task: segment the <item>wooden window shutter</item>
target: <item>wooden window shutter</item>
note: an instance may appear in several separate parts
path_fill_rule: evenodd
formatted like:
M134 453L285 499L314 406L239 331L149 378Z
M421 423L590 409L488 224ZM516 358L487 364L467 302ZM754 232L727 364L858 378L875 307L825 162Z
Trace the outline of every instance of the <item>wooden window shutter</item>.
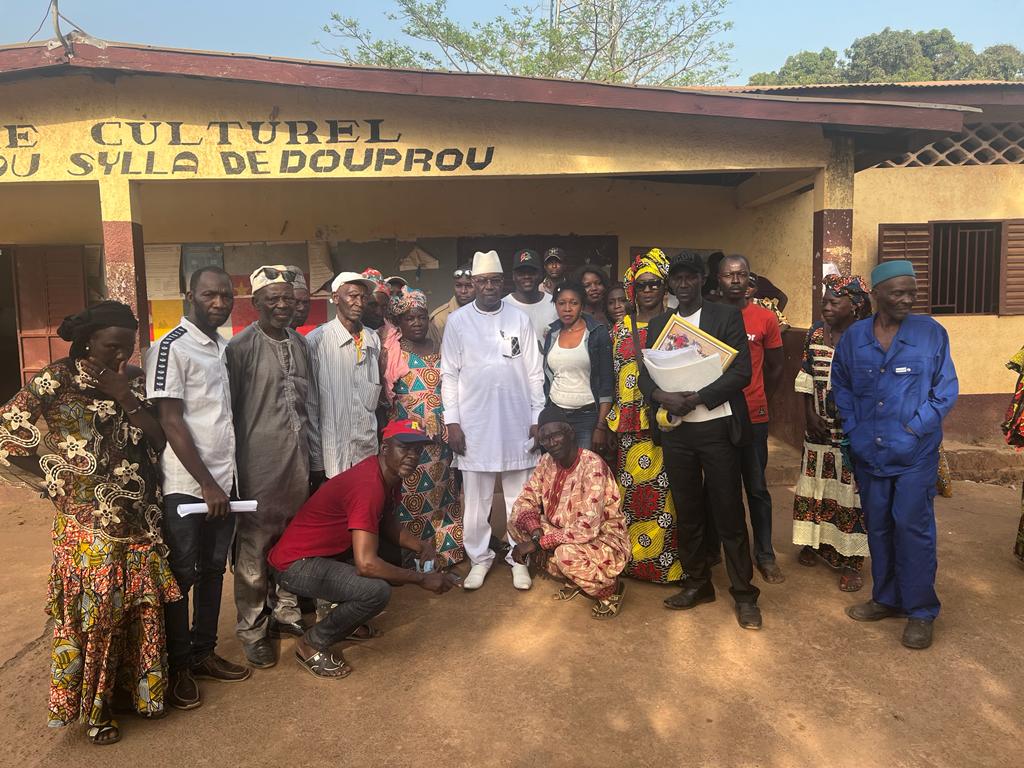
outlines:
M1001 280L1001 291L999 309L1000 315L1024 315L1024 219L1004 221L1002 225Z
M918 293L914 308L918 312L928 313L931 309L931 227L927 222L917 224L880 224L878 234L878 264L887 261L905 259L912 262L917 275ZM1024 300L1024 284L1022 284L1022 300Z

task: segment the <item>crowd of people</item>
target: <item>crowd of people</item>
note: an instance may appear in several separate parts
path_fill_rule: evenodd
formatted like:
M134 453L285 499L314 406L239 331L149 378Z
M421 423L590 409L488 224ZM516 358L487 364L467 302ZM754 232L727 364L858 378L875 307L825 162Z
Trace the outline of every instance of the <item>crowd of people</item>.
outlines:
M230 275L214 266L190 274L186 317L145 352L144 370L131 364L139 324L127 306L107 300L66 319L59 331L71 352L36 375L0 411L0 461L39 465L56 511L48 610L54 621L49 719L52 726L81 721L96 745L119 741L117 713L153 718L202 705L200 681L241 682L278 661L277 639L294 638L296 662L319 679L340 679L353 671L338 644L372 640L393 587L412 583L431 593L480 589L497 558L505 557L516 589L527 590L540 573L558 580L556 600L590 599L595 620L619 616L628 578L679 587L663 604L684 611L716 599L711 572L723 558L738 623L748 630L762 627L754 568L767 585L785 581L772 544L772 500L767 483L769 403L783 380L784 296L741 255L682 253L670 260L657 247L636 256L619 283L593 264L566 275L567 253L554 247L543 254L521 249L511 259L512 292L504 296L506 272L496 251L481 252L453 274L453 297L430 313L425 293L373 269L338 274L329 284L335 316L303 337L310 293L301 270L285 265L261 266L250 277L257 320L226 342L219 333L235 303ZM910 314L917 285L911 263L895 260L873 270L870 287L858 276L826 275L820 319L807 335L795 388L805 402L806 436L793 513L792 539L804 567L823 562L837 571L840 590L859 591L865 557L871 555L873 598L847 611L858 622L905 616L904 646L926 648L937 612L934 509L942 420L957 399L957 382L945 331L932 318ZM698 391L665 391L652 378L644 354L676 315L736 352L717 379ZM217 631L224 574L230 558L243 665L217 654ZM500 488L507 520L496 519L494 497Z

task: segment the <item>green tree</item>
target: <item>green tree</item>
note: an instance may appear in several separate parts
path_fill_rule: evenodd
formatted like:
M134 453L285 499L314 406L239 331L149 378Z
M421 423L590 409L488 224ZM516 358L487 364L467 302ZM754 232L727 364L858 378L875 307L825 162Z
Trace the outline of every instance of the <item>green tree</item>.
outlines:
M321 50L348 63L395 68L419 68L563 78L618 83L676 86L718 83L730 75L731 44L720 39L733 25L722 17L729 0L584 0L509 7L504 15L465 26L449 17L446 0L394 0L394 8L385 15L401 25L401 39L380 39L371 34L360 19L335 12L322 30L337 40L334 44L315 43Z
M970 43L959 41L949 29L935 29L927 31L895 30L887 27L881 31L854 40L841 59L837 59L834 52L827 48L818 53L804 51L788 58L778 71L756 73L750 80L750 84L759 85L834 83L839 82L917 82L935 80L958 80L982 78L1011 80L1024 79L1024 52L1012 45L999 45L988 48L978 54Z
M1024 52L1012 45L995 45L983 50L977 57L971 76L975 78L1002 80L1024 80Z
M788 57L782 67L777 72L763 72L754 74L748 82L753 85L808 84L831 83L842 82L842 73L837 64L839 54L834 50L826 47L819 52L803 51Z

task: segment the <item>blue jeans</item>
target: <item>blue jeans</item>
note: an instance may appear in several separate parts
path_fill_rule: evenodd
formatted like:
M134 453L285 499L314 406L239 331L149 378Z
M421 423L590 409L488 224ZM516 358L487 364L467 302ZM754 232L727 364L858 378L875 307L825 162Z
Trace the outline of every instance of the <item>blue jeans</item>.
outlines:
M766 470L768 454L769 423L751 423L753 439L750 444L742 448L742 478L746 493L750 522L753 533L754 551L756 562L763 565L776 559L772 544L772 501L766 481Z
M294 594L337 604L325 617L306 632L305 638L308 643L319 650L325 650L354 632L359 626L380 613L388 605L392 587L384 580L360 576L353 565L333 559L318 557L302 558L293 563L283 572L278 572L278 581L285 589Z
M590 450L592 445L592 439L598 414L598 409L594 404L573 410L562 408L566 415L567 421L574 429L579 448Z
M182 594L182 600L165 604L165 620L170 672L185 670L201 662L215 650L224 572L235 525L234 514L209 519L205 514L181 516L177 513L178 505L188 503L201 503L203 499L181 494L171 494L164 497L164 514L162 522L162 537L169 550L168 562ZM191 589L193 607L191 627L189 613L189 593Z

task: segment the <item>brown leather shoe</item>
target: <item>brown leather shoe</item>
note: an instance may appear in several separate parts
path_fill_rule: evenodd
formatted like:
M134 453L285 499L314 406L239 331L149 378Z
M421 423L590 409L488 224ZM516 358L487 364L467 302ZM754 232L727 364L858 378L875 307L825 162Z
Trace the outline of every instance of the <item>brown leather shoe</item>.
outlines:
M199 687L191 673L187 670L182 670L171 674L166 694L166 703L170 706L180 710L189 710L197 708L202 704Z
M856 621L865 622L877 621L888 618L901 618L906 615L898 609L878 603L873 600L867 602L848 607L846 610L847 615Z
M776 584L784 582L785 578L780 568L774 559L757 564L757 568L763 578L767 583Z
M198 664L192 665L191 674L197 678L206 678L224 682L239 682L248 679L253 672L250 668L232 663L215 654L211 653Z

